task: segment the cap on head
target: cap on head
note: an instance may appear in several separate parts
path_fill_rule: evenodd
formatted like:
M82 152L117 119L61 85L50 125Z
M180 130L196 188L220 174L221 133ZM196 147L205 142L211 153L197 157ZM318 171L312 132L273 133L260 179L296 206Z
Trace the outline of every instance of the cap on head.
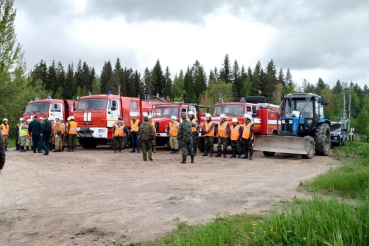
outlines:
M171 116L171 119L176 120L177 120L177 117L175 116ZM183 119L183 116L182 117Z
M237 118L233 118L232 121L234 123L238 122L238 119Z
M188 115L194 115L193 111L189 111Z
M211 116L212 115L208 113L207 112L205 116L210 118Z
M226 118L226 115L225 114L221 114L220 117L220 118L224 119L222 118Z

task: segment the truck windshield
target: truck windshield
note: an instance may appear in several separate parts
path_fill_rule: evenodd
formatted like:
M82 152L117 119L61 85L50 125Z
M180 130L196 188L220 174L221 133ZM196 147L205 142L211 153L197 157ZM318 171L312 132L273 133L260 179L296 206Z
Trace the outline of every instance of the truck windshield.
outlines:
M313 104L314 100L307 101L310 99L308 98L299 98L297 99L285 99L283 111L283 117L293 117L293 114L295 117L308 118L313 118L314 113L314 109Z
M224 114L227 116L243 116L245 112L245 106L241 104L225 104L221 105L216 105L215 107L214 116L220 116L220 114Z
M179 107L157 107L154 109L153 116L154 117L169 117L174 116L178 117Z
M79 99L78 105L76 110L78 111L85 110L102 110L106 109L107 99L81 99L80 101Z
M50 103L48 102L40 102L38 103L32 103L28 104L26 108L25 113L44 113L49 112Z

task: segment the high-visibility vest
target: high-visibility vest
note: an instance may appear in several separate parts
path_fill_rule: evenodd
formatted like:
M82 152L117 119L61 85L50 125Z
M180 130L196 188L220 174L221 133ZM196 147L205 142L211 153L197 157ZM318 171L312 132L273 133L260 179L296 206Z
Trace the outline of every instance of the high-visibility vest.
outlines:
M169 125L169 135L172 136L177 136L178 134L178 129L179 123L177 122L173 122L175 123L170 122Z
M230 128L231 132L231 140L235 141L239 140L240 134L240 125L238 124L235 126L232 124Z
M133 124L133 120L130 121L131 128L131 132L138 132L139 130L139 125L140 121L138 120L136 120Z
M69 123L66 123L65 129L67 134L69 134L69 128L68 130L69 126Z
M63 123L59 122L58 122L56 123L55 124L55 125L53 129L54 129L53 132L53 134L58 133L56 132L60 131L62 135L64 133L63 128Z
M212 120L211 122L207 123L206 121L205 124L205 131L209 131L210 128L213 124ZM213 129L209 132L205 134L204 135L204 136L208 136L210 137L214 136L214 126Z
M27 133L26 137L29 137L30 135L28 130L27 128ZM29 126L28 122L26 125Z
M8 136L9 132L9 124L5 125L4 122L1 126L1 134L4 136Z
M72 120L69 124L69 134L72 135L76 135L77 133L77 126L78 126L77 122L73 121Z
M253 140L254 136L253 137L252 135L250 139L250 130L252 125L254 124L251 123L246 124L248 125L244 124L244 126L242 138L247 139Z
M191 132L197 132L197 127L195 126L196 127L192 126L191 128ZM190 121L194 124L196 124L196 118L194 118Z
M26 137L27 135L27 131L29 130L24 127L25 126L22 122L22 124L20 124L19 129L19 136L22 137Z
M122 124L123 125L118 126L120 125L116 125L115 128L114 136L116 136L123 137L124 135L124 125Z
M154 131L156 134L156 124L153 120L151 123L152 127L153 125Z
M227 135L227 129L228 123L226 120L223 124L219 123L218 128L218 136L221 137L225 138Z
M56 123L55 121L52 125L52 134L55 134L56 133L55 129L56 131L55 127L56 129Z

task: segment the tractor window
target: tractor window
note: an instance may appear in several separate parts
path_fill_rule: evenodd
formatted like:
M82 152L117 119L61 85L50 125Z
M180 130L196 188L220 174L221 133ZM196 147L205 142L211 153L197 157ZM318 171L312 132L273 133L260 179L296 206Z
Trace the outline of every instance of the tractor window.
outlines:
M314 101L312 100L308 101L307 102L308 98L302 98L300 99L286 99L283 106L283 117L291 117L295 114L295 117L308 118L313 118L314 108Z
M223 104L219 105L216 105L215 107L214 116L219 116L220 114L224 114L227 116L243 116L245 112L245 106L241 104Z

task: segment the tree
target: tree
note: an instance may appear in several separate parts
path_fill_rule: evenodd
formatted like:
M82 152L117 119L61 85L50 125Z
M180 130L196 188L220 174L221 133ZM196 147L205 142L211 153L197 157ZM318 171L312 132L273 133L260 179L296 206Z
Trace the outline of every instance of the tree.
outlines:
M62 93L63 99L70 99L74 98L77 94L77 86L75 81L74 72L74 68L73 63L68 65L66 77L65 82L63 87L63 91Z
M287 86L291 87L293 84L292 76L289 68L288 67L286 75L285 82Z
M198 60L196 60L192 67L194 84L194 93L198 99L197 103L199 101L202 93L206 90L207 85L206 79L206 75L203 67Z
M270 101L274 99L273 93L275 92L275 88L277 83L276 72L276 70L273 59L268 63L265 76L265 79L262 84L262 88L264 91L263 93L268 99ZM283 84L282 87L283 89Z
M65 82L66 76L64 68L61 62L59 61L56 68L57 82L57 86L58 90L63 91L63 89ZM63 97L58 97L61 98ZM57 96L56 98L58 98Z
M58 89L58 79L55 64L54 59L52 63L50 66L49 65L47 76L47 83L45 89L51 91L52 93L52 95L50 96L54 97Z
M283 89L283 84L279 83L275 86L275 91L274 89L272 96L273 94L273 96L272 102L275 104L280 105L281 103L283 93L284 87Z
M201 97L201 102L199 102L203 105L213 106L215 102L217 102L219 98L223 98L224 102L229 102L233 100L233 93L232 84L228 83L228 84L221 80L219 80L218 83L212 83Z
M153 95L154 88L153 84L153 80L150 70L146 67L143 78L144 84L145 84L145 88L144 92L149 95Z
M172 91L172 96L174 99L174 101L183 101L183 100L186 95L186 91L184 87L184 77L183 70L180 70L180 72L178 76L176 75L173 82Z
M337 80L337 81L334 87L333 88L333 93L336 94L340 94L343 90L342 84L341 84L340 80Z
M86 62L84 62L82 67L83 81L83 87L84 87L88 90L86 91L91 91L92 84L93 78L92 76L91 78L91 72L89 67Z
M256 95L260 95L258 94L262 93L261 88L261 80L263 69L261 65L260 61L258 61L253 72L252 78L253 86L253 94Z
M75 80L78 87L83 88L84 86L84 80L82 64L81 59L80 59L77 65L75 73Z
M166 68L165 76L165 80L164 95L166 96L170 96L171 92L172 82L171 75L168 65Z
M123 76L124 78L123 71L123 70L121 66L120 60L118 57L115 64L114 70L112 73L108 82L108 89L111 90L112 94L114 94L119 95L117 94L126 95L127 93L127 87L126 83L122 82L124 81Z
M234 98L240 98L241 96L241 91L243 84L244 75L245 71L244 72L244 67L242 67L242 76L241 74L237 60L235 60L233 67L233 72L234 90Z
M112 67L110 61L106 62L105 61L101 74L100 79L101 93L107 93L109 89L109 87L108 87L110 79L113 73Z
M317 95L321 95L322 91L327 88L329 88L329 85L324 82L321 78L319 78L315 89L315 92Z
M240 97L244 97L246 98L248 96L252 95L252 83L249 77L250 76L245 76L247 77L243 80L242 85L242 87L240 91Z
M194 90L194 86L193 75L192 70L188 67L184 77L184 88L185 88L187 93L186 94L185 102L190 103L197 99Z
M280 70L278 74L278 78L277 81L278 83L283 85L283 87L286 87L286 85L284 73L281 67Z
M45 90L48 86L48 78L47 80L48 73L48 69L47 65L45 61L41 60L39 63L34 66L34 70L32 72L32 80L31 85L35 85L36 80L40 80L43 87Z
M158 59L152 71L153 83L154 91L152 92L158 93L162 93L162 91L165 85L165 77L162 70L159 59Z
M223 66L220 71L220 76L218 77L224 81L224 82L228 83L232 83L232 74L230 62L228 54L225 55Z

